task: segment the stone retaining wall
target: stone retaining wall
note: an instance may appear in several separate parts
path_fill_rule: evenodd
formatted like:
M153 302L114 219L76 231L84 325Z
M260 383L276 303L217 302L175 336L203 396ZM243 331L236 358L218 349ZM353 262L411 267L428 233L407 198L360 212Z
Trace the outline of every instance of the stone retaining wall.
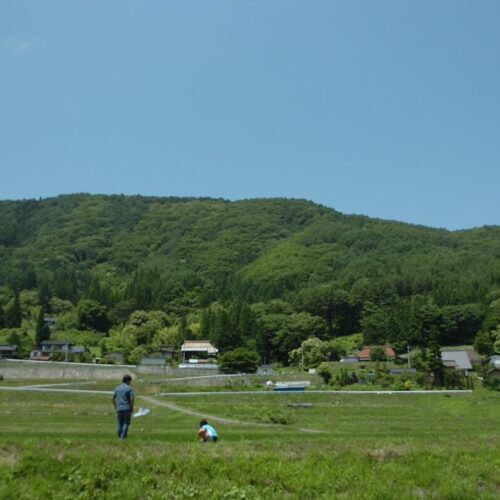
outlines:
M61 362L45 362L21 360L13 360L1 359L0 364L0 373L5 380L12 379L45 379L106 380L110 379L117 380L126 374L131 374L136 377L144 376L161 378L168 377L190 377L209 374L207 370L185 369L173 368L169 366L144 366L122 365L110 365L75 363ZM219 374L218 370L211 370L212 374Z

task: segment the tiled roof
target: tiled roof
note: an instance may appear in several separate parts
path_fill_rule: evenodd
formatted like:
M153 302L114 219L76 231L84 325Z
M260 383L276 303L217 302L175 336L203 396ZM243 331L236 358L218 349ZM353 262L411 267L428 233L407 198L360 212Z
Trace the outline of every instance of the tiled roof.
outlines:
M382 348L384 351L387 357L394 357L396 356L395 352L392 347L388 346L364 346L362 350L358 353L358 358L363 359L369 359L371 356L371 351L376 348Z

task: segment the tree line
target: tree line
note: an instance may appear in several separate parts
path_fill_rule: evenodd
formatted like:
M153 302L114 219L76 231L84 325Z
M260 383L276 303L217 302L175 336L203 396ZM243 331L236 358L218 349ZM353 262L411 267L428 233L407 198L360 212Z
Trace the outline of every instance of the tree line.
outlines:
M366 344L390 343L402 351L408 346L428 346L433 337L440 345L459 345L473 342L479 337L496 344L500 326L500 229L495 226L455 232L343 214L305 200L267 199L236 202L214 199L99 196L81 194L37 200L0 201L0 337L7 341L14 333L28 344L51 336L77 336L86 333L107 350L117 347L137 356L155 349L160 339L176 343L185 338L208 338L225 352L244 347L258 353L261 360L289 362L291 352L312 336L326 342L360 332ZM48 315L57 318L56 329L50 332L43 321ZM144 315L156 315L153 322L144 320Z

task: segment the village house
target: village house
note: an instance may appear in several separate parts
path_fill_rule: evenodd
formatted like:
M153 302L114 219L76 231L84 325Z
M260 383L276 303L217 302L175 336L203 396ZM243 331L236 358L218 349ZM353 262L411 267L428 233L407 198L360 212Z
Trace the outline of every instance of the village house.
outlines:
M41 343L41 349L39 350L32 351L29 359L39 361L47 361L51 359L55 353L63 353L66 357L69 355L83 354L86 350L84 346L78 346L74 345L69 341L58 341L46 340Z
M467 377L469 371L473 369L468 355L466 351L441 351L441 357L444 367L458 372Z
M210 361L215 362L218 351L208 340L187 340L181 345L182 361L183 364L188 363L193 363L193 361L200 362L206 362Z
M7 359L13 359L17 358L18 352L18 346L16 345L9 345L4 344L0 345L0 358Z
M175 351L175 347L171 345L162 345L164 346L160 346L160 351L161 357L168 361L172 361Z
M396 354L394 350L391 346L387 345L383 346L372 345L370 346L364 346L357 356L360 362L364 362L371 361L371 357L373 350L378 348L383 349L386 356L387 360L393 360L396 358Z

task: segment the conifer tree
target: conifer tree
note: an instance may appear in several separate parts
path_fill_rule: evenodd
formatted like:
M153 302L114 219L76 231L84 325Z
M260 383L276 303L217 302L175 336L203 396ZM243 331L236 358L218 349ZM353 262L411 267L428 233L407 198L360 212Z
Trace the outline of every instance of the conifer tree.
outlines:
M239 309L239 314L237 326L238 332L240 336L244 339L254 338L256 333L257 327L255 315L247 303L242 303Z
M41 307L46 314L51 314L51 309L50 300L52 296L49 288L46 282L43 282L40 286L38 290L38 300Z
M9 328L17 328L21 326L22 320L22 312L20 302L19 293L16 293L13 301L7 308L5 312L5 326Z
M216 314L214 322L214 327L211 333L210 341L220 350L224 352L229 351L241 346L241 337L236 326L232 324L229 316L225 309L221 308Z
M211 333L213 320L212 319L212 314L210 309L205 309L202 314L200 328L200 334L203 339L209 339Z
M38 345L41 345L42 341L49 340L50 336L50 330L48 326L44 320L44 309L40 307L37 319L36 332L35 338Z
M431 326L428 348L428 362L429 370L433 377L433 385L438 386L442 386L444 383L444 367L441 356L441 351L438 339L439 339L439 334L437 329L435 326Z
M192 333L188 325L186 315L182 315L180 319L178 329L179 335L182 340L190 339Z
M0 329L4 328L5 326L5 314L3 309L1 305L0 306Z

